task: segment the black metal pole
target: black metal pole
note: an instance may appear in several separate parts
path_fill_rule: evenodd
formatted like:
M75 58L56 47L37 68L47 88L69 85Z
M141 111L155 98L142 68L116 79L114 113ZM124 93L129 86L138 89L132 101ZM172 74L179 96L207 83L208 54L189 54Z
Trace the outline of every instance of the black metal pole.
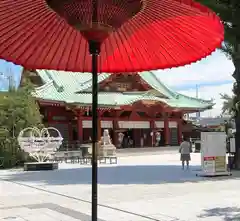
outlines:
M98 152L98 114L97 110L98 104L98 56L100 52L100 43L95 41L89 41L89 51L92 56L92 221L97 221L97 213L98 197L97 193L98 187L98 162L97 158Z
M98 219L98 158L98 125L98 115L97 111L98 103L98 56L100 52L100 48L101 44L100 43L93 40L89 42L89 51L92 56L92 221L97 221ZM92 0L92 24L97 23L98 21L98 0Z
M92 221L97 221L97 205L98 201L97 192L98 172L97 152L98 140L98 118L97 114L98 98L98 85L97 64L97 59L98 55L96 54L92 54Z

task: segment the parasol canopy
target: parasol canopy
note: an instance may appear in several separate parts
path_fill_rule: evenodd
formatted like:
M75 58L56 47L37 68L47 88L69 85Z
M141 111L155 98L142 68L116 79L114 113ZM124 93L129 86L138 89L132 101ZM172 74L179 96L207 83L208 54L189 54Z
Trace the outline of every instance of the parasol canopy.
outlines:
M92 72L91 58L88 54L88 40L95 40L101 42L101 55L98 59L98 72L126 72L170 68L185 65L198 60L211 54L222 43L224 33L222 23L214 13L207 8L190 0L99 0L96 22L92 21L92 0L1 0L0 5L0 58L23 66L28 69L48 69L85 72Z
M209 55L216 47L220 46L223 39L223 26L217 16L210 10L191 0L0 0L0 58L23 66L28 69L48 69L87 72L92 72L92 221L97 221L97 184L98 172L97 168L98 160L97 154L98 142L98 117L97 113L98 101L98 72L129 72L167 68L179 66L191 63Z

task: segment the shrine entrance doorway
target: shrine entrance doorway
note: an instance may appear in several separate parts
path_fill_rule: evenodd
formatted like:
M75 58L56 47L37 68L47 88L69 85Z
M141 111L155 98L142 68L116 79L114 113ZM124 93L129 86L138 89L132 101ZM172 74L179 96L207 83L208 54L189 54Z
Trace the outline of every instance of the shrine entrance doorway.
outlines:
M132 129L127 129L127 130L123 132L124 136L123 138L121 147L124 148L131 148L135 146L134 140L133 131Z
M133 129L133 135L134 145L135 143L134 147L148 147L152 146L152 140L151 133L151 129L149 129L143 128L145 129Z
M159 147L164 146L165 146L165 130L163 129L155 129L154 131L154 135L153 146ZM160 135L161 138L159 142L157 140L157 133L160 133L161 137Z

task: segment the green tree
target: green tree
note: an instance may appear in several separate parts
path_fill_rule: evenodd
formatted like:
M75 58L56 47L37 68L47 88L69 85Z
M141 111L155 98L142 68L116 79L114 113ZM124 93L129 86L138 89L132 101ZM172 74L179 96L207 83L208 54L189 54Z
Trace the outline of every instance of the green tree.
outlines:
M22 153L19 148L17 141L17 137L22 129L33 126L41 126L41 117L38 105L34 99L31 94L33 88L28 81L24 86L16 90L10 90L7 92L1 92L0 95L0 157L1 155L5 158L4 162L6 167L10 167L15 165L17 159Z
M219 15L223 22L225 30L225 42L223 45L222 49L232 60L235 67L235 72L234 70L233 76L236 81L233 88L234 95L233 100L233 109L235 114L236 130L236 136L235 134L237 151L235 155L235 162L237 167L240 168L240 1L238 0L196 0L199 2L209 7Z
M222 101L223 99L222 114L226 114L229 115L234 116L235 112L233 107L235 106L233 104L234 100L234 96L231 96L227 94L220 94Z

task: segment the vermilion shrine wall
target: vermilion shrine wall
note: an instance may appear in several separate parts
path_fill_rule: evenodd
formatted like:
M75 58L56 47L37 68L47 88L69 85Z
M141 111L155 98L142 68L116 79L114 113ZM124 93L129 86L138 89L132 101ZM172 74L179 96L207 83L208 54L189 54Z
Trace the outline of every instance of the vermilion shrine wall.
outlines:
M104 129L108 129L114 144L116 145L118 142L118 133L126 130L131 128L135 141L135 146L137 147L141 146L141 138L143 138L143 144L145 147L152 146L152 143L155 143L155 134L157 131L161 131L162 137L162 145L177 145L181 142L182 138L182 117L174 118L165 117L163 118L155 118L151 116L148 118L140 118L137 114L133 114L129 117L119 117L115 110L112 110L112 117L105 117L100 114L99 119L99 140L102 135ZM68 111L65 107L57 106L45 106L45 116L47 119L47 123L49 126L53 126L59 129L65 139L70 141L74 140L78 140L82 143L83 142L87 142L91 136L91 128L92 128L90 116L83 116L82 111L80 110L75 110L75 113ZM153 131L153 138L151 135Z

